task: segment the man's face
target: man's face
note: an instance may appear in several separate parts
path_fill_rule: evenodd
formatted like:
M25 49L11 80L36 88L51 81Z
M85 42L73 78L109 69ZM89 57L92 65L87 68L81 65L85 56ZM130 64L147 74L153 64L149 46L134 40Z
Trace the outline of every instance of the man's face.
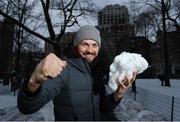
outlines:
M97 56L99 52L100 47L99 46L97 42L96 41L87 39L88 40L84 40L79 43L77 47L77 50L78 52L81 56L82 57L89 63L91 63Z

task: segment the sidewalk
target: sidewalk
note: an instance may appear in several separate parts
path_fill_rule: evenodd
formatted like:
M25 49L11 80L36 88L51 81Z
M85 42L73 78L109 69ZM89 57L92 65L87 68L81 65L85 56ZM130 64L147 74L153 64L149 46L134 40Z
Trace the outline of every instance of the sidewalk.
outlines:
M161 86L161 81L158 79L136 79L136 86L139 87L143 88L147 90L163 94L169 96L173 97L172 96L179 98L180 98L179 90L180 86L180 79L170 79L170 81L171 87L169 87Z
M4 87L3 83L0 83L0 96L1 94L10 93L10 83L9 85L5 85Z
M3 108L10 106L16 106L17 104L17 97L18 91L17 89L14 97L14 92L10 92L10 83L9 85L5 85L5 87L1 82L0 84L0 109Z

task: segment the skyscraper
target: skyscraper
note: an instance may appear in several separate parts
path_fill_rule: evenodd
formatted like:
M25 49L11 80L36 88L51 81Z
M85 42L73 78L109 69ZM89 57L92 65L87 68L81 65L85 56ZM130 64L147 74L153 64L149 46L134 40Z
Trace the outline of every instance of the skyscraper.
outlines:
M122 6L118 4L114 4L116 5L109 5L105 6L102 10L98 12L98 27L101 32L103 41L103 46L104 50L108 50L107 55L107 56L111 61L114 57L114 56L127 49L128 38L134 36L133 30L133 26L129 23L129 17L128 10L126 6Z

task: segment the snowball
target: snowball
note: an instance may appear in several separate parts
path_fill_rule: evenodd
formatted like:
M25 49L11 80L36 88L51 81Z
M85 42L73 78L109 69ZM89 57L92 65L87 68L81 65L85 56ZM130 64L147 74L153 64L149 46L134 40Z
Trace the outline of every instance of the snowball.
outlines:
M141 54L125 52L122 52L121 54L115 57L113 63L110 65L109 80L108 84L110 88L114 91L117 89L119 83L117 82L120 81L120 82L126 77L124 76L128 75L132 77L133 77L133 72L136 71L138 75L139 74L141 73L148 68L148 63L141 55Z

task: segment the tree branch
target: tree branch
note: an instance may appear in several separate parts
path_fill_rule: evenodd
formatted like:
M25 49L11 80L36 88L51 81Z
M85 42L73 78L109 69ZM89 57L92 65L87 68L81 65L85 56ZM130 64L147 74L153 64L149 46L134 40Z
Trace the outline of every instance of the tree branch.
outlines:
M56 40L60 40L65 32L66 28L68 25L68 24L71 20L73 16L72 14L73 10L74 7L77 1L78 0L73 0L75 1L71 0L68 5L67 5L65 6L63 10L64 16L65 17L64 20L64 25L61 26L61 31L59 35L57 36ZM66 13L67 11L71 14L67 17ZM72 6L68 9L68 6L70 6L70 5ZM72 3L72 5L70 4ZM67 8L68 10L66 10Z
M4 12L0 10L0 15L1 15L6 18L10 20L15 24L21 27L28 32L33 35L36 36L41 39L51 44L53 44L55 43L51 41L45 37L40 34L33 31L21 23L17 20L4 13Z
M47 0L46 5L43 0L41 0L41 2L43 9L46 22L48 29L48 31L50 35L51 40L54 41L55 39L55 35L56 37L52 24L51 19L48 12L49 8L50 1L48 0Z

